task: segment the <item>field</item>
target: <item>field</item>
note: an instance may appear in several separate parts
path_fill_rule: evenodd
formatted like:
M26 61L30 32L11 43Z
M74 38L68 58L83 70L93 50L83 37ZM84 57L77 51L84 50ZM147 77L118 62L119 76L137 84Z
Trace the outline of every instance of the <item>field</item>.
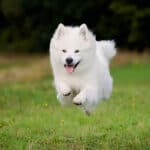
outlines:
M131 54L124 54L119 54L113 62L111 66L111 72L114 79L114 88L112 96L109 101L102 101L90 117L85 115L76 105L68 108L61 107L56 98L55 90L52 85L52 75L50 69L49 61L47 56L0 56L0 149L3 150L81 150L110 150L150 150L150 55L148 54L143 55Z

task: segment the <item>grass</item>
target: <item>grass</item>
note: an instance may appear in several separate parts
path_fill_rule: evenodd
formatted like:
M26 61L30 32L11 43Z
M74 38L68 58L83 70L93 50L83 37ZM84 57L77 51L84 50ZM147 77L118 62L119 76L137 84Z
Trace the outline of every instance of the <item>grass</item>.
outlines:
M105 150L109 149L114 150L129 150L127 149L136 150L150 150L150 69L150 63L149 59L132 59L119 64L115 62L121 58L116 58L116 60L112 66L111 71L114 78L114 90L112 96L109 101L103 101L96 109L90 117L86 116L80 109L75 106L67 108L62 108L56 99L55 91L51 83L52 83L52 76L50 71L47 57L38 58L40 57L31 59L27 64L23 65L28 59L20 60L12 59L11 64L8 63L7 59L4 59L0 66L0 135L0 149L5 150L10 150L14 149L19 150L45 150L49 149L56 150L98 150L100 149ZM24 70L25 75L19 73ZM13 78L7 78L6 73L9 77L13 76Z

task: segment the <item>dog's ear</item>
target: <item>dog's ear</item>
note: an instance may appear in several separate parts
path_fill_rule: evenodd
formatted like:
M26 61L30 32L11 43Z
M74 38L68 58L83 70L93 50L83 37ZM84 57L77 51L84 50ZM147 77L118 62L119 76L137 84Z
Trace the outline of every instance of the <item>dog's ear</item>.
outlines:
M65 26L61 23L60 23L57 28L55 34L56 39L58 39L63 35L64 35L65 30Z
M82 24L81 26L80 24L80 30L79 28L80 35L85 39L83 40L87 40L88 29L86 24Z

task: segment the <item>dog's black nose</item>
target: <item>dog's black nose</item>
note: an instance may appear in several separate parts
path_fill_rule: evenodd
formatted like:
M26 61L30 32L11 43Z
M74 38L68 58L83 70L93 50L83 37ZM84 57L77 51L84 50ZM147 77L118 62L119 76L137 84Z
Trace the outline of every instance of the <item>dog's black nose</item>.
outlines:
M73 61L74 60L70 57L66 58L66 60L67 64L71 64Z

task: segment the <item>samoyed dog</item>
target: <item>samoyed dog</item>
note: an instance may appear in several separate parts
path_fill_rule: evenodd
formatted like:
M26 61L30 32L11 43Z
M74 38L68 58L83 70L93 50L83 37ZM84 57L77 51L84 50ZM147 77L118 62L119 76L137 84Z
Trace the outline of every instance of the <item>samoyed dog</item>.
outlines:
M110 60L115 56L116 52L115 45L114 41L96 41L95 37L91 31L88 28L86 24L82 24L81 26L77 27L64 26L63 24L59 24L50 42L50 57L54 78L54 84L56 88L57 93L57 97L61 104L65 105L70 104L80 105L87 114L90 114L97 104L103 99L108 99L111 95L112 91L113 81L109 71Z

